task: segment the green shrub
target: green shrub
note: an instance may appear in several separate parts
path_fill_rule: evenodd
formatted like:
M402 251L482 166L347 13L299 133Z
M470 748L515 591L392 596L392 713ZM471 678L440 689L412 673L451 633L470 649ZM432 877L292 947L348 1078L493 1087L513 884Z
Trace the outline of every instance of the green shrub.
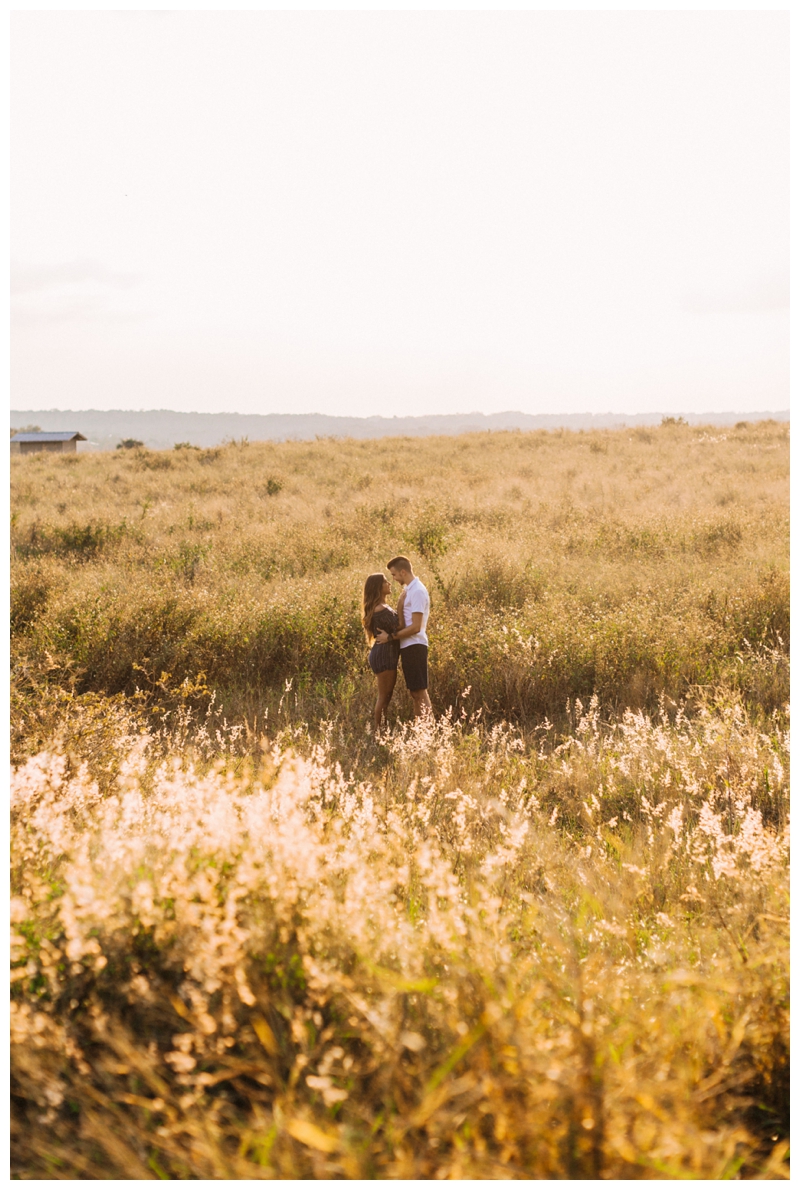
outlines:
M116 525L102 522L82 522L72 521L65 526L44 524L34 520L26 531L12 534L12 544L17 554L24 559L47 555L65 557L86 561L93 559L108 546L119 542L126 537L137 539L139 535L124 520Z
M50 567L38 561L16 568L12 575L10 595L10 625L12 635L26 633L40 614L44 611L51 591L58 581L57 573Z

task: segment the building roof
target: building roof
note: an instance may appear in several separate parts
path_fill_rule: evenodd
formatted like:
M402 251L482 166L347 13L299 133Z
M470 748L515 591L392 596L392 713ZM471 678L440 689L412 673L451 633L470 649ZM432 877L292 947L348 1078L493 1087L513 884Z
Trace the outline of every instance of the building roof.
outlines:
M41 442L60 442L76 440L88 441L80 432L22 432L14 435L11 439L12 442L26 443Z

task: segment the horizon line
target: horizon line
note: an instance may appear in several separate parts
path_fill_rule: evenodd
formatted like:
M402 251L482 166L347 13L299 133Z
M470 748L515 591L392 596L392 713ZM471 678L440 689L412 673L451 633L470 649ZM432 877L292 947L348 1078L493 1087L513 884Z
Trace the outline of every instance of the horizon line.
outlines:
M61 413L118 413L127 414L170 413L184 416L221 417L324 417L343 420L374 421L422 420L432 418L478 417L489 418L512 416L539 418L574 417L596 417L689 416L694 417L732 415L769 417L777 414L790 416L790 408L766 410L739 410L735 409L694 411L690 410L669 411L663 410L624 411L610 410L599 412L583 411L552 413L530 413L512 409L488 413L473 410L463 412L410 414L386 416L379 414L362 415L358 414L338 414L316 411L304 413L290 412L257 412L184 410L165 408L115 408L111 409L40 407L36 408L10 408L10 414Z

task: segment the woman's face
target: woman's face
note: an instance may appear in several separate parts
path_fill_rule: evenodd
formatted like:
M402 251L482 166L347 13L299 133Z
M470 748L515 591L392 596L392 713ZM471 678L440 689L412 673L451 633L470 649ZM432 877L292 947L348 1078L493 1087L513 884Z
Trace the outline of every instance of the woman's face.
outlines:
M389 580L384 577L384 580L382 584L381 595L384 600L390 593L391 589L391 584Z

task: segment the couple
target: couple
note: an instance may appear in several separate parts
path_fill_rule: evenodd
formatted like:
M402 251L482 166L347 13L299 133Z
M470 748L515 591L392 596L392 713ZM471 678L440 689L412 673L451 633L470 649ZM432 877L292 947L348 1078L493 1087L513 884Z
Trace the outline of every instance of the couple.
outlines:
M368 661L377 678L378 694L374 714L376 732L380 730L395 686L399 658L402 663L404 678L413 702L415 717L433 713L428 692L428 639L426 631L430 607L428 591L414 574L409 558L398 555L387 564L391 577L403 587L395 613L385 601L391 590L391 583L382 572L371 574L364 585L362 622L367 640L371 646Z

